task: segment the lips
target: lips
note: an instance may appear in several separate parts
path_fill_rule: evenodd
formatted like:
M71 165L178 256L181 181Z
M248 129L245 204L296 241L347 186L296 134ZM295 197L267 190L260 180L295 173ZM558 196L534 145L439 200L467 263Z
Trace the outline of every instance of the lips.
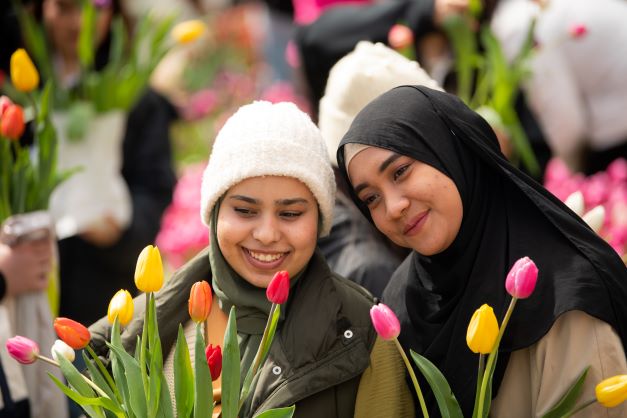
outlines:
M279 252L257 251L242 247L245 257L251 265L257 268L266 269L275 269L280 266L289 253L290 252Z
M424 211L419 214L411 219L404 227L403 234L409 236L414 235L420 231L426 220L428 215L428 211Z

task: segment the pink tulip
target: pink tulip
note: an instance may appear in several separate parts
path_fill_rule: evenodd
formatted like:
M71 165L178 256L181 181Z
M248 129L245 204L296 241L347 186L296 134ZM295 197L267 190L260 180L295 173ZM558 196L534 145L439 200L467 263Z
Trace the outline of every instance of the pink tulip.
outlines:
M586 35L588 31L586 26L583 24L576 24L571 27L569 32L570 32L571 37L576 38L580 38Z
M613 182L618 183L623 183L627 182L627 160L623 158L618 158L611 163L607 168L606 171Z
M370 310L370 314L373 325L378 335L385 340L391 340L397 337L400 333L400 323L393 311L387 306L384 304L380 303L373 306Z
M548 163L545 170L545 182L551 182L560 183L566 180L572 176L571 172L567 165L560 159L556 158L552 158Z
M14 359L23 364L30 364L36 361L40 352L38 344L32 340L22 336L16 336L7 340L6 345L7 350Z
M532 293L536 284L538 274L538 270L534 262L528 257L523 257L515 262L507 276L505 285L509 294L518 299L524 299L529 297Z
M412 46L414 42L414 37L413 32L408 26L401 24L394 24L388 34L388 42L390 46L394 49L398 50Z
M266 295L268 300L273 303L277 304L281 304L285 303L289 296L290 284L289 275L287 271L278 271L274 276L266 290Z

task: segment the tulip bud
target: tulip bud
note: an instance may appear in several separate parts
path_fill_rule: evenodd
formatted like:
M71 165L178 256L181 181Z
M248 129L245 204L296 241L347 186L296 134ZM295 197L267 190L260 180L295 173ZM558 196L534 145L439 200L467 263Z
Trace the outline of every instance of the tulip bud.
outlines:
M289 275L287 271L277 271L274 276L266 290L266 295L268 300L273 303L278 304L283 304L288 299L290 287Z
M91 338L89 330L83 325L68 318L60 317L55 319L53 325L56 332L60 339L62 340L75 350L84 348L89 342Z
M107 316L109 322L113 323L117 315L120 325L127 325L133 317L134 307L133 299L130 293L124 289L120 289L111 299L108 307Z
M492 350L496 341L499 331L498 323L492 307L486 304L484 304L474 312L468 327L466 338L467 344L471 351L482 354L489 354Z
M400 24L393 25L388 34L388 43L393 49L398 50L412 46L414 41L414 37L412 31L408 26Z
M163 267L159 249L150 245L149 245L143 249L138 258L135 273L135 282L136 286L140 291L147 292L155 292L161 289L163 282Z
M188 301L188 306L189 314L192 320L197 323L200 323L206 320L210 313L212 301L212 292L209 283L203 280L204 281L195 282L190 291L190 297Z
M515 262L507 276L505 285L508 292L511 296L520 299L524 299L529 297L532 293L536 284L538 274L538 270L534 262L528 257L523 257Z
M568 198L564 201L565 205L578 215L581 216L583 215L585 206L584 205L584 199L583 195L581 191L577 191L568 196Z
M206 31L206 25L203 21L199 20L189 20L180 23L176 25L172 29L171 34L174 39L180 44L186 44L194 41L203 35Z
M370 308L370 316L374 327L378 335L385 340L391 340L397 337L400 333L400 324L398 319L392 310L385 304L380 303Z
M30 58L24 49L20 48L15 51L11 56L10 65L11 80L16 89L27 93L37 88L39 84L39 76L38 72Z
M596 385L595 390L597 401L604 406L608 408L616 407L627 399L627 375L616 375L618 376L611 377L602 381Z
M0 123L0 133L9 139L14 140L18 140L24 132L25 127L23 109L18 105L9 105L3 113Z
M57 339L54 343L51 348L51 353L54 360L58 362L59 361L58 356L62 356L68 360L69 362L73 362L75 358L75 351L67 344L64 341Z
M25 337L20 336L16 336L7 340L6 345L7 350L14 359L23 364L30 364L35 362L39 355L39 348L37 343Z
M4 95L2 96L0 96L0 118L1 118L3 114L7 109L9 106L13 105L13 103L10 98Z
M602 205L598 205L586 213L582 218L594 232L598 234L600 230L604 223L605 217L605 209Z
M213 381L219 378L222 368L222 357L221 348L218 344L214 347L211 343L206 348L205 353L207 362L209 367L212 380Z

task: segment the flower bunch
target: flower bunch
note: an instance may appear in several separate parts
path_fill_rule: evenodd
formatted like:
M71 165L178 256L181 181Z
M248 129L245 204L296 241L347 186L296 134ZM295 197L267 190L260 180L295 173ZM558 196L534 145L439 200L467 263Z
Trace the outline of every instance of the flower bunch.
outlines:
M30 364L39 359L60 367L69 385L51 376L59 388L82 407L88 416L97 417L111 416L122 417L212 417L214 408L212 383L222 375L221 416L235 418L248 395L254 378L269 352L280 315L280 304L286 302L289 292L289 277L286 272L278 272L268 287L267 295L272 304L268 321L257 353L240 389L240 362L234 306L229 314L223 346L206 345L202 331L203 326L210 314L212 305L211 286L205 281L196 282L191 288L188 306L189 317L196 323L195 352L192 364L183 326L179 323L178 336L174 350L174 388L169 388L166 383L156 312L154 292L158 292L163 284L163 269L158 247L147 246L139 256L135 276L135 283L139 291L147 292L142 334L138 339L134 355L127 353L122 345L120 328L127 325L133 317L134 302L127 290L118 291L110 301L107 317L112 326L108 357L110 369L106 368L89 344L91 337L89 330L79 323L68 318L56 318L54 327L60 339L52 347L52 359L42 356L36 342L18 335L8 340L6 347L11 356L22 364ZM72 364L75 354L74 350L84 348L89 354L82 353L90 377L80 373ZM288 418L293 415L295 408L291 407L268 410L258 416ZM176 408L171 404L170 389L174 389Z
M554 158L548 163L545 174L544 185L548 190L565 203L572 210L581 217L603 238L627 261L625 257L627 252L627 159L619 158L613 161L605 171L599 172L587 177L580 173L573 173L561 160Z
M506 278L505 287L512 299L500 326L492 308L486 303L476 310L469 322L466 339L469 349L473 352L479 354L479 370L477 378L477 387L472 418L485 418L489 416L492 389L492 379L495 369L497 354L501 340L517 301L530 297L534 290L538 279L538 268L528 256L515 261ZM595 388L596 398L577 406L576 402L582 391L588 369L587 367L560 400L544 417L570 417L595 402L609 408L614 407L627 400L627 375L620 375L609 378L599 383ZM446 379L436 366L427 359L410 349L412 359L427 381L433 393L442 416L452 418L464 418L461 409ZM371 307L371 317L374 327L381 339L394 340L407 368L415 387L424 417L429 417L422 393L417 381L414 371L397 339L400 332L400 324L392 310L382 303Z
M30 103L30 108L25 111L24 107L5 96L0 96L0 224L13 214L30 212L47 208L50 196L55 187L70 175L69 172L57 173L56 168L57 143L56 132L50 120L50 101L52 92L51 83L47 84L37 102L32 92L39 86L39 75L33 63L24 49L18 49L11 55L10 70L11 81L17 92L23 94ZM33 133L36 153L32 154L29 148L22 146L20 140L26 129L27 122L31 122L31 129Z

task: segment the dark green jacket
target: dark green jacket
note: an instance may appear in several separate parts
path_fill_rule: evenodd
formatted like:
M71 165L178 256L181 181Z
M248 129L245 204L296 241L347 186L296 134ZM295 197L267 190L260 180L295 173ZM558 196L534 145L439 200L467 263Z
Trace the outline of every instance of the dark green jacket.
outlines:
M307 280L297 282L290 297L288 310L284 320L280 323L267 360L262 368L254 391L242 410L241 417L251 417L266 409L296 404L296 417L352 417L361 374L370 365L370 353L376 338L369 316L369 310L374 301L367 291L354 283L332 274L322 256L316 253L308 266ZM205 250L179 270L156 296L160 334L164 353L168 353L174 344L179 323L188 322L187 304L189 290L194 282L209 279L211 275L208 254ZM137 335L141 333L144 303L137 300L135 317L122 335L125 346L129 351L134 347ZM92 334L92 344L99 354L106 355L105 339L109 338L109 325L104 318L90 327Z

